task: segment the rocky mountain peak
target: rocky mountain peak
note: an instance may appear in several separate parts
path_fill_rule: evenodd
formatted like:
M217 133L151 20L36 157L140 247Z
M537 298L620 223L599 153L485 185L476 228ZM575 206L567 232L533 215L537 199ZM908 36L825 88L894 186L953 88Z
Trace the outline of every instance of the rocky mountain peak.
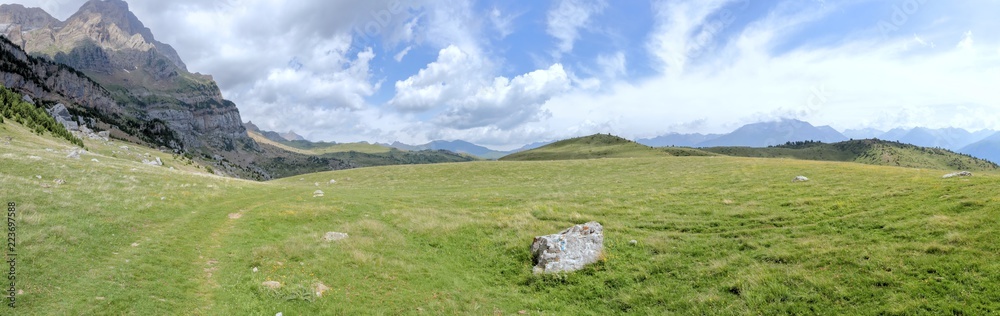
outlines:
M39 8L28 8L18 4L4 4L0 6L0 29L6 29L11 26L20 25L23 31L28 31L60 24L59 20L53 17L43 10Z

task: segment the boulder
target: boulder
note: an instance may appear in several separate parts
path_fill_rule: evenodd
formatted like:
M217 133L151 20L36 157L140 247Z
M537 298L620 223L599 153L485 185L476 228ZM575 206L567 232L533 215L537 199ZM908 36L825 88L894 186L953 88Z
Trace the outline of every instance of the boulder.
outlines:
M313 195L313 197L322 197L324 196L324 192L321 190L316 190Z
M581 269L586 265L596 262L603 257L603 226L595 221L584 224L574 226L557 234L536 237L531 247L534 266L533 273L548 273L571 272Z
M970 172L966 171L960 171L962 172L957 172L944 175L943 178L945 179L959 177L970 177L974 175Z
M349 237L348 234L344 233L336 232L328 232L323 236L323 240L328 242L332 241L336 241L345 239Z
M67 157L65 158L72 159L80 159L80 155L82 152L83 151L73 150L67 155Z
M330 179L329 184L335 184L336 182L336 180L331 180Z
M804 176L798 176L793 179L793 182L806 182L810 181L810 179Z
M24 96L23 94L22 101L32 104L33 106L35 103L31 97L25 94Z
M159 157L155 157L155 160L150 160L144 159L143 162L145 164L155 166L163 166L163 164L160 158Z
M108 131L100 131L102 132L98 132L97 135L102 138L107 139L110 137L110 132Z

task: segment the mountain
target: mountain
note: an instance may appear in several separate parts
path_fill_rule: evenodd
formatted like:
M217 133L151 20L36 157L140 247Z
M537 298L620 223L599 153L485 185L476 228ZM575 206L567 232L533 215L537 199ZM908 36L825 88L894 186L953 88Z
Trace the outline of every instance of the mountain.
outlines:
M981 171L992 171L1000 168L994 163L960 154L944 149L923 147L897 142L878 140L854 140L830 144L815 142L797 142L769 148L731 147L716 147L703 149L707 151L728 156L768 158L785 158L809 160L854 162L875 165L930 169L939 169Z
M563 140L538 148L512 154L499 159L503 161L539 161L585 159L608 158L659 157L667 157L671 155L662 150L619 137L605 134L597 134L589 136Z
M675 146L686 147L693 147L701 143L716 139L724 135L716 134L684 134L673 133L669 134L647 139L639 139L635 141L639 143L648 146L659 147Z
M297 134L293 131L290 131L286 133L281 133L280 136L284 139L290 141L305 141L306 139L302 136Z
M789 142L810 140L831 143L843 141L849 139L829 126L815 127L807 122L786 119L781 121L757 123L744 126L729 134L724 135L715 139L698 143L696 147L744 146L749 147L763 147L779 145Z
M222 156L245 166L253 160L246 158L248 152L259 152L257 145L247 134L235 104L223 98L217 85L211 77L189 72L177 53L171 46L155 40L151 31L130 11L127 3L120 0L90 0L65 21L59 21L39 9L13 5L0 5L0 31L12 42L31 54L72 67L101 85L107 91L99 96L102 100L78 100L67 107L76 108L78 104L105 102L103 98L109 95L121 106L117 112L99 111L90 114L97 117L114 113L122 116L124 121L160 122L168 128L157 126L154 131L174 137L165 137L152 144L171 148L176 151ZM79 93L83 99L90 98L89 94Z
M932 129L919 127L917 128L907 129L897 128L880 136L877 138L912 144L918 146L943 148L953 150L958 150L992 135L995 131L985 130L973 133L964 129L954 128Z
M497 151L465 141L460 140L450 141L440 141L433 141L429 143L421 145L409 145L398 141L391 144L381 144L381 145L402 150L411 151L436 150L444 150L462 154L466 154L486 159L498 159L515 151Z
M959 152L967 154L994 162L995 163L1000 163L1000 133L996 133L991 136L977 142L969 145L959 150Z
M849 129L842 132L843 135L849 138L854 139L872 139L877 138L887 132L880 130L872 128L865 128L863 129Z

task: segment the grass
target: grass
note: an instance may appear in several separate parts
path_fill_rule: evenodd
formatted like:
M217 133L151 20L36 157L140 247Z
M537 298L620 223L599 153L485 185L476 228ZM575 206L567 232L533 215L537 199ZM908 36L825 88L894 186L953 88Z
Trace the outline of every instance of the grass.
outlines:
M340 144L312 143L311 149L301 145L297 146L296 142L278 142L267 138L259 133L252 131L247 132L253 139L259 143L268 144L282 149L288 151L307 155L320 156L325 154L338 153L346 153L353 152L369 154L384 154L389 153L392 149L388 147L364 143L348 143Z
M670 155L669 150L657 149L615 136L602 134L588 136L560 141L538 148L512 154L499 159L503 161L539 161L585 159L608 158L630 158L653 157L665 157ZM687 153L694 153L693 149Z
M1000 175L990 171L965 179L940 179L946 170L910 169L848 163L725 157L658 157L533 162L486 162L369 168L314 174L258 183L145 165L101 154L122 144L86 143L95 153L73 161L43 148L66 150L72 145L33 134L14 124L0 125L0 136L13 136L10 146L0 142L0 199L18 202L18 281L25 293L18 296L17 315L88 314L160 314L237 315L440 314L664 314L990 314L1000 311L999 199L995 193ZM529 248L532 238L595 219L606 228L606 260L572 274L539 277L531 273ZM320 239L328 231L349 233L349 239L328 244ZM331 288L319 298L310 288L318 282ZM261 286L264 280L283 283L276 291ZM66 185L41 188L55 178L65 179ZM184 165L170 156L162 156L168 167ZM796 175L810 176L811 182L791 183ZM317 188L326 192L325 197L311 197Z

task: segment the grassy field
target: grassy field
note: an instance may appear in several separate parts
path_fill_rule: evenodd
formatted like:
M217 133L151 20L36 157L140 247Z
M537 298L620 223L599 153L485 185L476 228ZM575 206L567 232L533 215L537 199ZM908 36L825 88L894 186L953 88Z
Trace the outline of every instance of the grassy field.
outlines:
M538 148L509 155L498 159L504 161L538 161L583 159L616 158L668 157L672 155L667 151L647 146L620 137L602 134L588 136L560 141ZM699 150L690 150L686 153L694 153Z
M120 145L87 141L92 153L75 160L65 158L69 143L35 135L14 124L0 125L0 200L17 202L17 285L17 315L147 315L170 314L221 315L488 314L708 314L712 315L777 314L990 314L1000 312L1000 198L996 194L1000 175L989 171L970 178L940 179L946 171L896 168L847 163L724 157L661 157L535 162L486 162L369 168L308 175L261 183L210 176L172 157L145 150L164 159L165 167L143 166L130 157L112 156ZM554 276L532 275L529 248L532 238L593 219L605 225L607 259L576 273ZM323 242L322 235L330 230L350 234L345 241ZM330 289L318 297L313 287L320 282ZM276 280L283 286L275 291L261 285ZM810 176L811 182L791 183L796 175ZM314 190L324 190L324 197L313 197Z

